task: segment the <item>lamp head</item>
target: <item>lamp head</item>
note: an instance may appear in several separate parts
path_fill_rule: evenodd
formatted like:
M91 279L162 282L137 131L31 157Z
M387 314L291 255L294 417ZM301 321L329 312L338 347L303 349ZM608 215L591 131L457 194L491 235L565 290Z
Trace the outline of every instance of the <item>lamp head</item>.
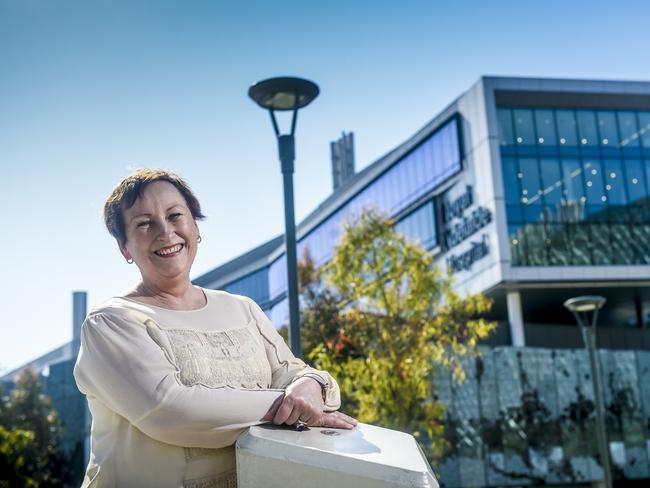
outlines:
M601 296L581 296L569 299L564 302L564 306L571 312L575 314L578 313L587 313L599 310L605 305L606 299Z
M271 110L283 111L296 110L306 106L314 100L319 94L319 89L317 85L309 80L293 77L276 77L257 82L250 87L248 93L250 98L263 108Z

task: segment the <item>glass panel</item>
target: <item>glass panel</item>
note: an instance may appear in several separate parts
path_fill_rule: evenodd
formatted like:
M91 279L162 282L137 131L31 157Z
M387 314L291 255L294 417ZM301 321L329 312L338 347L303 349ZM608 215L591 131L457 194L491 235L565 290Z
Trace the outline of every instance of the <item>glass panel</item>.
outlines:
M425 204L398 222L395 226L396 231L403 234L411 240L418 242L427 249L436 244L435 218L433 201L430 201Z
M609 224L590 224L591 242L591 247L593 262L594 265L605 264L612 264L610 236Z
M618 116L620 139L620 147L639 147L640 143L639 137L640 135L637 125L635 113L630 111L618 111Z
M504 188L505 194L506 204L511 205L520 203L521 191L519 183L520 181L518 164L516 159L512 158L503 158L502 160Z
M571 253L568 247L567 230L564 225L548 225L547 230L546 245L549 265L571 265Z
M537 144L547 146L557 145L556 134L553 111L551 110L541 110L537 109L534 112L537 135Z
M576 123L574 110L557 110L556 115L558 134L560 146L576 146L577 144Z
M267 314L276 329L289 326L289 311L288 300L286 298L279 302L267 312Z
M519 167L520 171L518 175L521 185L521 202L525 204L541 204L540 198L542 193L538 163L537 159L529 158L524 158L519 160Z
M515 129L516 141L518 145L534 145L535 141L534 128L533 123L532 110L526 109L515 109L513 112Z
M610 227L611 249L612 264L626 264L633 263L634 261L635 250L631 244L631 235L629 231L629 226L625 224L611 224Z
M595 115L593 111L582 110L578 110L577 115L579 138L580 145L589 147L598 145L598 134L597 132Z
M564 195L567 202L579 202L584 203L584 193L583 170L580 161L576 159L563 159L561 163L564 183Z
M639 112L638 115L639 126L639 130L641 138L641 142L644 148L650 148L650 112Z
M274 261L269 268L269 298L274 299L287 290L287 272L286 255L283 255ZM299 252L298 256L303 257Z
M231 293L247 296L262 305L269 300L268 285L268 268L263 268L263 269L248 275L223 287L223 289Z
M588 213L591 218L604 210L607 199L605 194L603 180L601 164L600 160L590 159L588 160L583 160L583 167L586 189L586 195L588 207Z
M514 205L506 205L507 221L509 223L521 223L523 220L522 206L519 204Z
M635 251L635 263L646 264L650 264L650 246L646 243L650 242L650 224L630 225L631 238Z
M624 161L625 167L626 185L628 197L631 203L635 203L644 198L648 195L645 182L645 178L641 160L628 160L630 159Z
M598 111L597 114L599 134L600 138L600 145L608 147L617 147L619 139L616 123L616 117L614 111Z
M590 242L589 230L588 225L582 224L571 224L567 226L567 237L568 241L567 246L571 251L572 257L572 264L577 265L587 265L591 263Z
M605 192L610 206L625 205L627 202L625 191L624 176L620 160L608 159L604 159L604 166Z
M562 198L562 180L559 162L557 159L540 159L540 165L542 180L542 189L544 204L548 207L547 211L551 213L552 219L555 220L559 211L560 205Z
M525 240L525 245L527 253L527 260L529 265L534 266L542 266L547 264L546 253L546 239L543 224L526 224L524 228Z
M515 144L515 139L513 126L512 121L512 117L511 110L507 109L499 108L497 111L497 115L499 135L500 145L503 146L511 146Z
M511 264L514 266L522 266L527 264L525 257L525 253L523 239L524 239L521 225L508 225L509 232L510 246Z

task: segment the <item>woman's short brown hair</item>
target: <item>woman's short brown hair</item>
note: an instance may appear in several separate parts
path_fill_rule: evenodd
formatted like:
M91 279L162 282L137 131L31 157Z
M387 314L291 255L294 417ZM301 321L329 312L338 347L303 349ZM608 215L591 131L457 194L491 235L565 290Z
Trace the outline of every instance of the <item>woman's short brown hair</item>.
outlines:
M140 169L124 178L113 190L104 205L104 216L105 224L110 234L123 246L126 242L126 235L123 214L123 210L130 208L135 202L147 185L156 181L166 181L175 186L184 198L194 220L202 220L206 217L201 213L200 203L185 181L175 173L160 169Z

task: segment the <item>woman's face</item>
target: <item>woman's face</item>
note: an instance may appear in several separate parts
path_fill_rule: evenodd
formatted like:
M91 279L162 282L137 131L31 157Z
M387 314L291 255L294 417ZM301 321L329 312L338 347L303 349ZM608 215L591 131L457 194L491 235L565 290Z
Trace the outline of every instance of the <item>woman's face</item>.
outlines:
M119 248L126 259L132 258L140 270L144 280L158 282L181 277L185 274L189 280L189 272L197 251L198 228L184 198L174 185L166 181L156 181L147 185L132 207L123 211L126 239L126 243Z

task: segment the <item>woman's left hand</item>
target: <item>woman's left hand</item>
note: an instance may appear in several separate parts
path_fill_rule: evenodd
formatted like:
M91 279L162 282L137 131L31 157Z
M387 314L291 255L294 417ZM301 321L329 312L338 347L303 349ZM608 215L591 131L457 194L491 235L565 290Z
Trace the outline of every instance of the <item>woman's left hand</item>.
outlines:
M293 425L300 420L309 425L320 419L323 413L324 405L321 386L318 382L311 378L307 377L303 377L294 382L286 388L284 397L272 420L274 424L280 425L281 424Z

